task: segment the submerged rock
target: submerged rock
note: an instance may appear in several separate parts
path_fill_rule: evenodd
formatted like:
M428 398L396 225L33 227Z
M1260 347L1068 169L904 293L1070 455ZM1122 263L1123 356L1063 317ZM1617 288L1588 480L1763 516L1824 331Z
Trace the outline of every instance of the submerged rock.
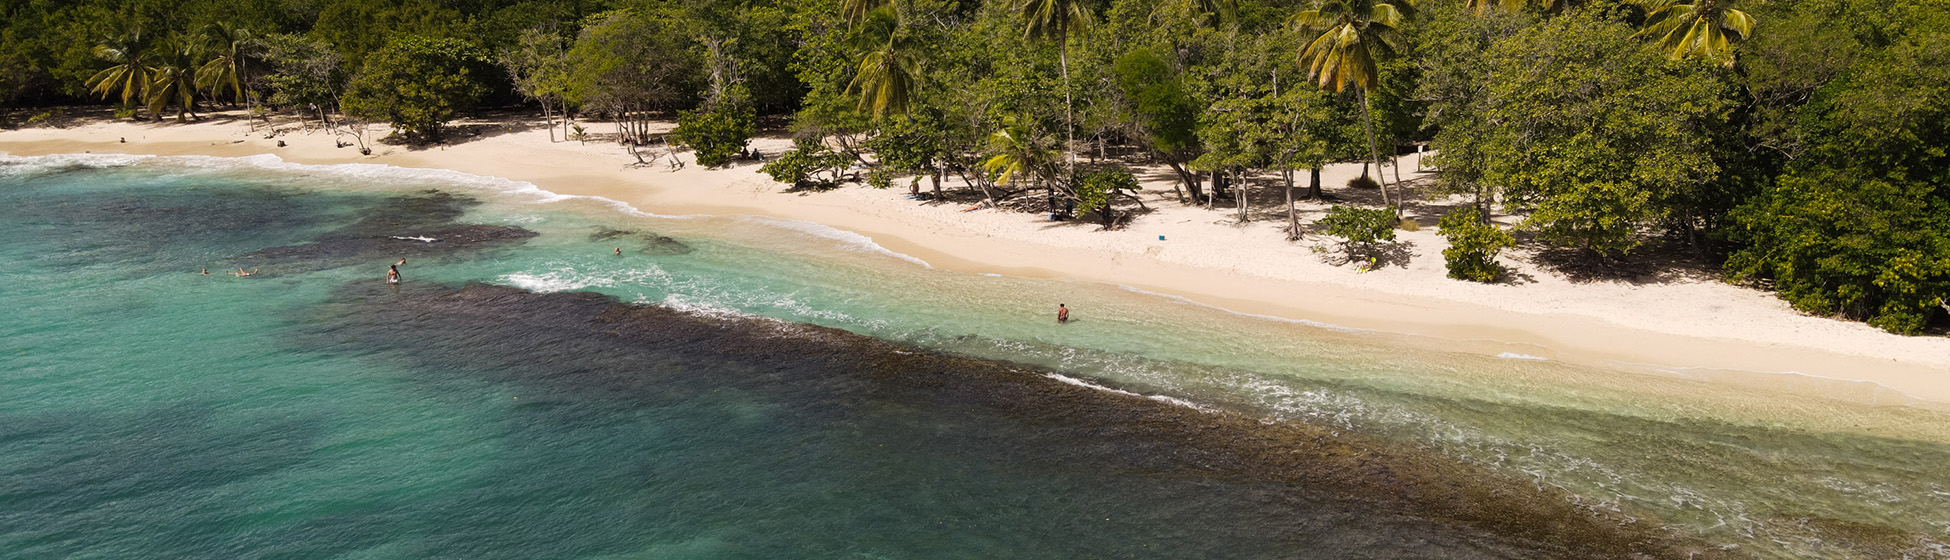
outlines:
M589 236L590 241L595 242L613 241L620 242L634 242L644 244L637 253L653 256L672 256L689 254L695 249L678 240L651 232L632 230L621 230L609 228L600 228Z

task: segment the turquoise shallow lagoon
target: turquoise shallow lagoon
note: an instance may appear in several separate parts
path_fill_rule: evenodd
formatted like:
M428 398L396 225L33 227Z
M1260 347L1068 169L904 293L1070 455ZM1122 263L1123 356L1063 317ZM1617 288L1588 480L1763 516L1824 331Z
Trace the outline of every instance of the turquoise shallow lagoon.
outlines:
M259 159L60 156L0 160L0 558L1227 558L1950 557L1950 414L1932 406L1849 401L1657 374L1453 352L1395 335L1238 314L1119 287L946 273L823 226L741 217L648 215L501 180L371 166L306 167ZM1078 309L1078 321L1058 328L1048 317L1058 300ZM385 267L403 257L405 283L386 285Z

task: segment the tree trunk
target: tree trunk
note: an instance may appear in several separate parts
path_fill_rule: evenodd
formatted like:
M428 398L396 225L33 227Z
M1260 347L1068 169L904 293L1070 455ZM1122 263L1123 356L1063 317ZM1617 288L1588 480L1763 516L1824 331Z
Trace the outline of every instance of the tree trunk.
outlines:
M1293 170L1289 169L1282 172L1285 188L1285 193L1289 223L1289 233L1287 239L1291 241L1299 240L1299 226L1295 204L1294 191Z
M1074 180L1076 159L1074 151L1074 126L1073 103L1067 61L1067 44L1068 34L1066 30L1059 39L1059 61L1062 74L1066 104L1066 143L1063 149L1067 157L1066 175L1070 180ZM1050 201L1052 215L1056 212L1052 185Z
M1189 191L1191 199L1194 203L1201 197L1200 178L1197 173L1187 169L1179 162L1174 159L1166 158L1167 165L1172 168ZM1174 184L1174 191L1178 194L1178 198L1181 203L1187 201L1185 191L1180 191L1179 186Z
M1321 178L1321 168L1318 166L1310 169L1309 197L1315 200L1324 200L1324 195L1322 191Z
M1233 194L1237 204L1238 214L1238 221L1242 224L1249 222L1247 194L1247 189L1249 185L1249 181L1245 175L1245 169L1236 170L1238 181L1234 188Z
M551 143L556 142L555 134L554 121L550 104L546 98L540 100L544 112L545 122L545 127L549 133Z
M1376 146L1373 129L1371 111L1367 93L1364 88L1360 93L1363 106L1364 126L1366 130L1371 150L1371 156L1378 171L1380 167L1380 160ZM1395 206L1396 219L1400 218L1401 210L1399 206L1390 204L1386 180L1383 176L1381 181L1376 181L1380 184L1384 205Z

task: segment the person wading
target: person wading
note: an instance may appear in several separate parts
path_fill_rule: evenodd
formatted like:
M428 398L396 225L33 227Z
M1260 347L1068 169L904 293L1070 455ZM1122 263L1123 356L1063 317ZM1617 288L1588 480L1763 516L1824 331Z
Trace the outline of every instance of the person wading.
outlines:
M1057 321L1060 323L1067 323L1069 319L1069 309L1064 305L1066 304L1059 303L1059 309L1057 313Z

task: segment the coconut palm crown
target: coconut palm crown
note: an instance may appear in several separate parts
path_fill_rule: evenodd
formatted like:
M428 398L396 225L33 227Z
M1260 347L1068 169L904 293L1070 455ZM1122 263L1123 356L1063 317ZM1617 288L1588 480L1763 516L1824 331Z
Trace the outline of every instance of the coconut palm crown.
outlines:
M1671 59L1702 57L1729 67L1734 65L1733 43L1751 37L1757 24L1755 18L1740 10L1733 8L1730 0L1645 0L1641 5L1647 13L1646 23L1638 36L1656 38L1659 45Z

